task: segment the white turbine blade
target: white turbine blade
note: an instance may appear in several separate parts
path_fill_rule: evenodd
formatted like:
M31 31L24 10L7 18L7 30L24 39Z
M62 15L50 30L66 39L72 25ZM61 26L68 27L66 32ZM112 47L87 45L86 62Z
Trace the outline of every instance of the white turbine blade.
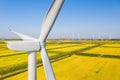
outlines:
M38 40L34 38L27 35L25 35L21 33L14 31L10 29L10 31L17 35L21 38L26 41L36 41Z
M41 55L44 68L47 80L56 80L55 77L51 64L49 59L45 48L43 47L41 47Z
M44 42L46 39L54 23L61 8L64 1L65 0L54 0L54 1L49 10L46 16L44 21L43 22L40 36L39 40L42 42Z
M18 41L16 42L6 42L9 49L17 51L35 51L40 50L40 47L39 42L35 41Z
M33 52L28 52L28 80L36 80L37 75L36 74L36 52L35 52L31 51Z

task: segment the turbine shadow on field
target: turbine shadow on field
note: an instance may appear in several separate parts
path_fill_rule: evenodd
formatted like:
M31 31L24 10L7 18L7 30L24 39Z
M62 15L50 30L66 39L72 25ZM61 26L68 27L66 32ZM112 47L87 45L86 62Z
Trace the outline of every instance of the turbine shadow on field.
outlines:
M69 53L70 54L72 55L82 53L85 51L98 47L104 44L95 44L97 45L87 47L85 48L76 50Z
M120 48L120 47L110 46L102 46L100 47L107 48Z
M83 56L96 57L109 58L120 59L120 56L118 55L112 55L106 54L102 55L104 54L92 53L85 53L83 52L97 47L100 47L105 44L97 44L93 46L92 46L79 50L78 50L74 52L72 52L73 54Z
M107 55L100 54L88 53L76 53L76 55L83 56L96 57L109 58L120 59L120 56L118 55L109 55L105 54Z
M0 56L0 58L3 57L8 57L13 56L26 54L26 52L20 52L22 53L14 54L4 55Z
M96 45L84 48L85 49L81 49L77 52L81 53L90 49L92 49L100 46L104 44L96 44Z

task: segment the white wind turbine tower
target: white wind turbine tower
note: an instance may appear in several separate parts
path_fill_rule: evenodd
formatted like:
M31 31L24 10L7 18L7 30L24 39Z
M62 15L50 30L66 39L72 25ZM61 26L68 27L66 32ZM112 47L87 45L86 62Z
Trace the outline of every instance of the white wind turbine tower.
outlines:
M32 37L16 32L11 30L12 32L16 34L23 39L23 41L11 42L7 42L8 46L9 49L17 51L28 51L28 80L36 80L36 51L38 51L38 50L42 52L40 52L44 68L47 80L56 80L52 67L50 63L50 61L47 54L46 47L46 40L51 29L54 23L61 8L64 1L65 0L54 0L43 22L40 36L38 39L36 39Z

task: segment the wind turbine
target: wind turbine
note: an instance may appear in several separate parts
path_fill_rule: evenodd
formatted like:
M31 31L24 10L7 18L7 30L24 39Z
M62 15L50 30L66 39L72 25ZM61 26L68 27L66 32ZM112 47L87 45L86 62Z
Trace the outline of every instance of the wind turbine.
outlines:
M50 8L49 9L47 14L43 22L40 36L38 39L36 39L32 37L22 34L12 30L10 31L14 33L23 39L23 41L7 42L6 42L8 46L9 49L17 51L28 51L28 80L36 80L36 51L38 51L39 49L41 56L45 72L47 80L56 80L52 67L50 63L50 61L47 54L46 47L46 40L48 36L48 35L51 30L61 8L64 1L65 0L54 0Z

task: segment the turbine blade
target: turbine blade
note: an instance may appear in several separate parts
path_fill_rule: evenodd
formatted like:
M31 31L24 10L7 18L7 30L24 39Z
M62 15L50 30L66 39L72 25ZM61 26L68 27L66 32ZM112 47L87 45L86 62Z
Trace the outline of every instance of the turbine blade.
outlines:
M54 24L57 17L59 13L61 8L64 1L65 0L54 0L54 1L49 10L43 22L40 36L39 40L42 42L46 42L45 41L53 25Z
M51 64L49 59L45 48L43 46L41 49L41 55L44 68L47 80L56 80L55 77Z
M33 37L25 35L21 33L14 31L11 29L9 29L10 31L17 35L25 41L37 41L37 39L33 38Z
M9 49L17 51L35 51L40 50L40 47L39 42L35 41L18 41L16 42L6 42Z

